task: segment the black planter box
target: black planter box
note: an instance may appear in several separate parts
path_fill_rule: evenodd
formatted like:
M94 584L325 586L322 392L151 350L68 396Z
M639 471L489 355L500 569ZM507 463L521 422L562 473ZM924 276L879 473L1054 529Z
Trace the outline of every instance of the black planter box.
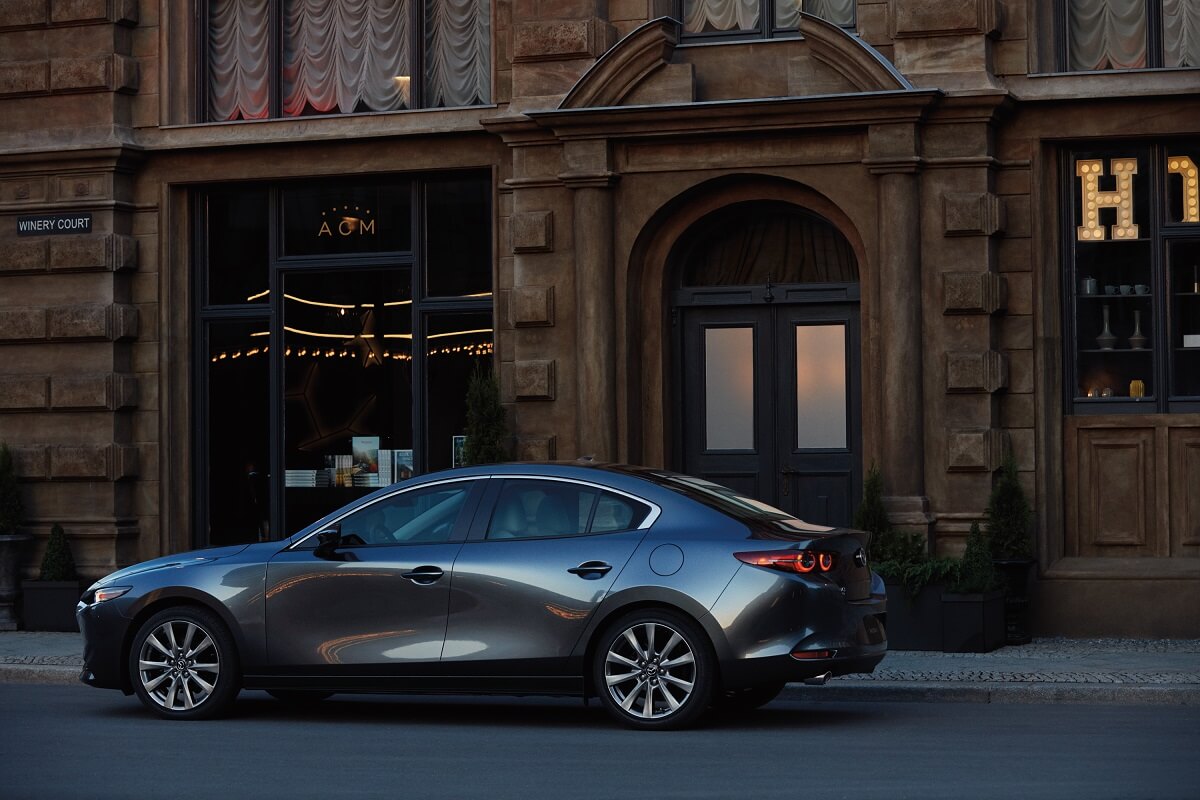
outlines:
M893 583L885 579L887 591L887 611L886 630L889 650L928 650L939 651L943 649L942 586L938 584L929 585L921 589L914 598L910 596L902 583Z
M72 581L23 581L22 586L22 612L21 616L24 630L35 631L52 631L77 632L78 628L74 613L81 594L79 583Z
M989 652L1005 644L1006 635L1004 593L1001 589L990 592L978 594L961 594L943 593L941 598L943 627L942 648L944 652Z

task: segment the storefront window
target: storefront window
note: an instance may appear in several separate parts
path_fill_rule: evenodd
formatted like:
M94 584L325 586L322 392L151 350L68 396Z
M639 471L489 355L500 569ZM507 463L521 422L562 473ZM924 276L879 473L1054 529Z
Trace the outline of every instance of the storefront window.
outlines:
M801 12L817 16L836 25L854 30L856 0L680 0L684 37L721 39L730 38L765 38L794 35L799 26Z
M491 64L491 0L207 0L206 61L208 87L206 118L212 121L478 105L490 102ZM413 76L417 63L423 65L423 75Z
M464 443L466 381L475 369L490 366L493 351L491 181L487 174L454 174L345 182L241 187L236 196L263 198L233 214L234 195L220 190L197 193L199 285L224 288L200 298L198 334L206 368L197 380L196 451L203 483L198 494L201 545L286 536L361 495L416 474L452 466ZM278 255L239 253L237 241L269 242L274 238L282 244ZM414 217L427 221L419 241L412 236ZM425 284L456 294L435 297L419 289ZM226 238L225 225L235 218L242 234ZM247 275L226 275L248 264L264 265ZM453 228L459 240L451 246L437 239Z
M1200 194L1197 187L1197 165L1200 161L1200 141L1184 141L1072 150L1066 154L1064 185L1070 186L1071 223L1063 233L1067 246L1067 362L1072 367L1068 401L1075 413L1200 411L1200 259Z
M1193 0L1065 0L1067 67L1072 71L1200 66L1200 9Z

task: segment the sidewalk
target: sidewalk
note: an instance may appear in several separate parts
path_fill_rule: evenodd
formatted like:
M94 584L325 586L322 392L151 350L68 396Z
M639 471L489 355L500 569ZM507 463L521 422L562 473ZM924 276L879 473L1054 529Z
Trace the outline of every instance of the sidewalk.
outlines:
M1200 705L1200 640L1061 639L1048 637L1023 646L1004 647L989 654L891 651L873 674L838 677L821 687L790 684L782 695L784 699L810 701L890 701L1016 703L1084 703L1130 705ZM76 684L81 663L82 641L76 633L2 632L0 636L0 683L47 683Z

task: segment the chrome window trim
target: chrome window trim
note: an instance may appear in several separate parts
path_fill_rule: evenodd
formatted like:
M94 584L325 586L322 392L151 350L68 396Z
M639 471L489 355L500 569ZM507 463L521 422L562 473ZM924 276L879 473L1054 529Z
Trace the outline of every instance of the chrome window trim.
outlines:
M495 476L485 475L457 477L428 482L413 486L407 486L403 488L376 498L368 503L355 507L288 546L285 551L296 549L304 542L321 532L326 530L330 527L339 523L347 517L382 501L387 500L408 492L447 484L474 481L487 480Z
M554 476L511 474L494 474L488 477L499 479L540 480L575 484L598 490L612 493L637 502L650 508L649 512L644 520L635 528L626 530L644 530L650 528L662 513L660 506L652 501L626 491L605 485L574 478ZM605 531L600 533L587 535L605 535L613 533L620 533L625 531ZM566 538L564 537L549 537L553 538Z

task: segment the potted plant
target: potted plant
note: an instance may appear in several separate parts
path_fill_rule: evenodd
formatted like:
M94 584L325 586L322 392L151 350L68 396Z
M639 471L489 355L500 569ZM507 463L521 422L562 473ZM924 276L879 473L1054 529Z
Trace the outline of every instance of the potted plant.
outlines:
M26 630L53 631L78 631L75 615L75 608L80 596L80 586L68 540L61 525L56 523L52 526L38 580L24 581L22 585L23 597L22 622Z
M990 548L986 535L975 521L971 527L962 560L956 565L955 574L942 595L943 652L990 652L1005 643L1004 594L1000 588L1001 583L992 562Z
M16 617L13 611L18 589L18 578L22 552L25 546L32 538L30 534L20 532L19 526L23 516L23 507L18 487L12 455L6 444L0 444L0 630L15 630L17 626Z
M898 650L942 650L942 583L953 571L953 562L947 559L931 558L922 534L893 530L882 501L882 479L878 466L872 465L865 479L863 501L855 515L855 528L871 532L870 559L873 569L884 578L888 597L886 627L889 647Z
M1028 580L1034 564L1031 530L1032 512L1024 491L1019 481L1015 457L1010 451L1004 459L999 475L993 487L986 510L987 528L993 562L1002 579L1005 596L1005 613L1006 639L1008 644L1025 644L1031 640L1028 624Z
M501 401L499 384L492 369L479 365L469 379L466 397L466 440L464 446L463 461L465 465L496 463L508 460L507 425Z

